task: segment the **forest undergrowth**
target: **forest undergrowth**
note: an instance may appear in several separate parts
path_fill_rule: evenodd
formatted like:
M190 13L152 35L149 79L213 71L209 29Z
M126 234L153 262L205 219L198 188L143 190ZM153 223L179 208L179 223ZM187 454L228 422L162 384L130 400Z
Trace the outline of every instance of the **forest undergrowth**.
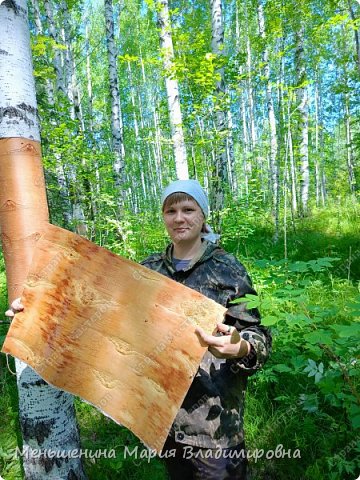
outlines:
M224 212L222 245L237 256L247 267L259 296L246 298L250 307L260 307L264 324L271 328L273 336L273 352L264 369L249 379L246 403L245 424L249 462L252 480L356 480L360 473L360 398L359 394L360 276L360 214L358 204L349 201L341 206L335 203L324 209L315 209L309 217L287 225L286 243L282 232L275 243L272 223L260 212L245 210L240 206ZM93 407L76 398L76 406L83 448L93 451L101 449L115 450L114 458L84 458L85 466L89 479L126 479L161 480L167 478L160 459L149 459L149 454L137 459L125 454L138 446L140 452L143 447L129 431L110 420ZM5 355L1 354L0 441L0 475L6 480L22 479L20 461L14 454L19 436L17 410L16 377L7 370ZM118 241L115 235L102 245L138 261L166 243L163 228L150 216L141 220L129 217L126 221L128 235L125 244ZM0 308L3 313L7 307L4 265L2 257L0 263ZM0 326L0 345L4 339L9 324L2 322ZM10 359L10 366L14 371L14 362Z

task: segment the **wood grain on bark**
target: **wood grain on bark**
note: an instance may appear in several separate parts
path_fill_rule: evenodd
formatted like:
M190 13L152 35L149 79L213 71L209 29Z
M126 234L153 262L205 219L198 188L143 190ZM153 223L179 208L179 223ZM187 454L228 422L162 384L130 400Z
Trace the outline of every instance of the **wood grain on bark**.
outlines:
M223 320L225 308L195 291L136 263L120 257L70 232L49 224L37 243L22 299L25 309L13 320L2 350L30 364L49 384L79 396L96 406L118 423L122 424L131 430L150 448L161 450L176 414L190 386L206 348L202 346L194 330L197 324L211 334L216 323Z
M2 138L0 142L0 236L5 260L7 281L10 302L21 295L22 285L26 276L27 269L31 262L33 248L41 234L43 227L47 225L49 220L45 188L44 176L41 159L41 150L38 142L22 138Z

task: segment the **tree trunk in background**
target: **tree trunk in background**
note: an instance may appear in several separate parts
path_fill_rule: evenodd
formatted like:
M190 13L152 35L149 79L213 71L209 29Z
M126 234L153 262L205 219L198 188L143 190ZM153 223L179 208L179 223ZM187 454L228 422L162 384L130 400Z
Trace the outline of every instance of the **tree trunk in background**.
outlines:
M7 0L0 4L0 73L0 112L0 149L1 153L0 172L0 225L2 245L5 261L9 295L9 302L22 294L22 288L31 260L34 246L48 220L48 213L40 149L35 90L32 68L26 1L22 0L14 1ZM80 450L79 434L76 422L72 396L48 385L29 367L23 362L15 360L19 395L19 416L23 439L23 447L28 453L22 457L26 479L44 478L54 480L65 479L86 479L80 458L48 458L46 462L37 455L30 456L33 448L37 451L48 450L59 454L64 451Z
M267 105L270 134L270 169L271 187L273 211L275 223L275 240L278 240L279 230L279 205L280 207L279 181L280 171L279 173L278 150L276 123L272 94L272 88L270 78L269 54L266 42L265 24L263 8L260 0L258 3L258 12L259 30L260 36L263 41L263 63Z
M175 160L177 179L189 179L187 156L183 130L182 125L182 117L180 103L178 82L174 73L174 66L173 61L174 57L174 53L171 30L171 24L167 0L157 0L158 23L160 39L160 44L161 48L165 73L165 80L167 95L170 123Z
M71 26L71 19L68 6L66 2L63 0L60 3L61 16L63 28L62 29L62 34L64 46L66 47L64 60L66 87L67 85L67 94L70 104L70 110L71 118L77 120L81 131L84 131L84 124L77 85L74 57L72 50L71 37L72 39Z
M359 28L356 24L356 20L353 8L351 2L351 0L348 0L348 7L350 15L351 18L354 24L354 35L355 39L356 57L357 66L360 74L360 47L359 32Z
M351 129L350 125L350 121L351 117L350 118L349 101L348 94L345 94L345 98L344 102L345 108L345 118L346 140L347 162L348 177L350 192L355 193L357 189L355 171L355 162L353 150Z
M31 0L31 2L33 9L34 13L35 25L36 34L39 35L43 35L43 25L42 25L40 9L39 5L38 0ZM54 104L54 88L52 80L48 77L46 80L46 89L48 101L51 106L55 105Z
M66 48L64 59L64 65L65 79L70 116L72 120L77 120L78 127L75 133L78 134L78 131L84 131L84 127L81 109L79 103L78 93L76 87L76 78L74 66L74 62L71 43L71 29L69 13L66 2L64 0L60 2L61 18L63 27L62 30L63 41ZM84 198L84 188L78 178L78 168L81 161L75 161L68 164L68 179L70 199L72 206L72 228L78 235L87 236L87 226L83 208Z
M56 177L60 196L63 206L63 211L62 211L64 226L70 228L73 219L72 212L72 204L71 204L69 191L61 159L59 154L55 154L56 164ZM53 96L53 106L55 101L55 96L57 97L61 109L65 108L64 103L67 97L64 74L62 64L62 60L61 51L55 47L53 62L56 80L56 95ZM50 2L50 0L44 0L45 15L51 39L55 42L58 42L57 37L53 13L53 7ZM52 119L51 122L54 127L58 124L55 119Z
M229 183L229 173L227 155L227 139L228 135L227 130L227 115L226 98L224 76L224 68L220 67L216 71L217 78L215 82L216 109L215 114L216 137L215 142L215 175L213 181L214 210L219 211L224 208L224 189ZM222 7L222 0L210 0L211 12L211 22L212 36L211 45L212 53L219 57L224 55L224 29ZM233 164L233 159L230 159L230 164Z
M316 154L315 163L316 197L316 206L325 206L325 194L323 180L325 174L324 169L324 132L322 108L321 81L320 77L316 73L315 92L315 156Z
M242 126L242 130L243 134L242 139L242 169L244 178L244 182L240 182L240 198L244 197L243 196L243 191L242 184L244 185L245 195L247 199L249 192L249 174L251 178L251 164L248 160L250 153L250 147L247 123L246 115L245 96L245 92L243 87L239 92L239 105L240 119ZM240 31L239 12L237 7L235 4L235 24L236 46L236 51L239 56L241 54L240 37ZM240 78L243 74L243 67L239 65L238 70Z
M56 86L57 94L66 98L67 94L66 89L64 74L62 66L62 55L60 49L54 48L54 57L53 61L56 77ZM44 6L47 19L48 27L50 36L54 42L59 43L58 40L54 22L51 0L44 0Z
M244 5L245 5L246 30L246 52L247 82L247 87L248 109L249 121L250 129L251 151L253 152L256 147L257 141L257 136L255 124L254 104L253 95L252 72L252 59L250 38L248 22L248 15L246 1Z
M293 137L291 129L290 116L290 102L288 99L288 120L287 137L289 156L290 163L291 181L291 197L292 201L291 205L293 214L297 213L298 208L297 187L297 174L295 160L294 156L293 141Z
M234 149L233 132L234 126L232 114L230 108L228 108L227 115L227 122L229 134L227 137L227 141L226 145L227 149L227 164L229 179L229 184L231 192L236 192L238 187L236 174L235 167L235 158Z
M64 207L63 212L64 226L83 236L87 236L87 228L82 203L83 196L82 191L82 187L79 183L77 177L76 164L73 163L68 166L68 173L65 170L60 153L55 153L54 156L56 160L56 175L59 191L60 198ZM66 6L63 1L60 5L63 19L62 24L62 32L64 44L66 47L66 53L63 59L59 49L54 48L54 64L56 79L56 94L61 110L51 121L55 128L64 119L61 119L61 115L66 116L69 108L70 118L74 120L79 110L75 107L73 91L71 87L74 77L72 56L70 48L70 31L69 19ZM54 42L58 42L53 11L53 5L50 0L45 0L44 3L46 17L50 35ZM79 126L83 123L78 114ZM57 121L60 116L60 122Z
M115 43L113 11L113 7L112 0L105 0L104 4L105 10L106 35L107 55L108 59L111 105L111 118L112 140L113 149L115 157L114 167L113 165L114 173L115 186L117 190L119 208L123 203L123 196L125 193L124 187L125 183L125 152L123 138L123 128L119 87L117 68L117 51Z
M300 182L300 191L301 211L302 215L306 215L308 210L309 188L310 177L309 170L308 136L308 97L307 86L305 85L306 79L304 52L304 48L303 44L304 40L304 26L302 23L296 33L295 65L297 76L297 87L296 94L298 113L298 143L301 179Z

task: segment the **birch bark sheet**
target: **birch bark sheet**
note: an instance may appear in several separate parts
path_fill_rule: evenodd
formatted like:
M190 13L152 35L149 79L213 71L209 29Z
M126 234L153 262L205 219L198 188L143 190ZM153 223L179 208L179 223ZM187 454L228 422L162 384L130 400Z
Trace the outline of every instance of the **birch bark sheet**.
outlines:
M120 257L72 233L49 224L37 244L22 298L25 312L18 313L12 323L3 347L3 351L21 359L32 367L50 384L79 396L96 406L115 421L127 427L149 447L158 451L162 448L177 412L190 386L206 348L201 345L194 331L197 324L211 334L217 323L223 321L225 308L197 292L136 263Z

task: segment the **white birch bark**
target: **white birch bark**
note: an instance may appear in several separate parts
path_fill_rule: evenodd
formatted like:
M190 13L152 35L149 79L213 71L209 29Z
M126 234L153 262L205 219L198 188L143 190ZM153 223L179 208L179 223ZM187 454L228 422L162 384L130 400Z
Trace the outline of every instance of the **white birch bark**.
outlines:
M161 165L164 163L162 162L163 158L161 144L161 132L159 123L158 118L158 112L157 103L155 100L154 104L153 115L155 130L155 142L156 148L154 157L155 159L156 178L160 180L160 188L163 183L162 170ZM177 177L180 179L187 179L183 178Z
M32 74L30 44L26 2L24 0L15 2L7 0L0 4L0 34L1 38L0 47L0 134L0 138L15 137L23 137L40 142L40 137L34 79Z
M62 94L66 99L66 91L65 80L62 65L62 55L60 49L54 48L54 59L53 59L56 78L56 89L58 94L60 94L60 102ZM44 5L50 36L54 42L59 43L58 40L53 15L53 8L50 0L44 0Z
M106 33L106 40L109 75L109 83L111 103L111 118L112 142L115 159L113 167L115 184L119 196L118 201L120 207L123 202L122 195L126 192L122 191L125 183L125 151L123 139L123 128L121 108L117 67L117 51L115 43L113 8L112 0L104 0L104 6Z
M251 148L252 152L255 148L257 143L257 134L255 125L254 104L253 96L252 75L252 61L251 50L250 37L247 31L246 45L247 59L247 79L248 101L248 108L249 114L250 132Z
M92 77L91 73L90 52L90 42L89 25L89 21L87 20L85 28L85 44L86 66L87 92L88 94L88 109L89 123L89 127L92 132L93 129L93 100ZM98 173L98 169L96 172Z
M86 479L81 463L80 455L76 458L38 458L31 455L31 449L48 450L59 454L64 451L80 450L79 434L76 422L72 396L47 384L30 367L16 359L16 368L19 397L19 416L23 439L23 448L29 453L23 457L23 462L26 479ZM32 70L29 29L27 21L27 6L25 0L6 0L0 4L0 113L0 138L18 137L40 141L34 80Z
M63 43L66 48L65 52L64 63L65 78L68 98L70 103L70 114L72 119L76 119L78 122L81 130L84 131L84 126L81 107L79 99L79 93L77 87L77 83L74 58L73 55L71 41L71 22L68 8L66 2L63 0L60 3L62 21L63 25L62 32Z
M215 93L217 101L215 116L215 122L217 134L215 153L215 180L213 184L215 201L214 208L218 211L224 208L224 188L229 182L229 176L227 156L227 114L225 104L226 101L225 96L224 68L219 68L216 72L219 78L215 81ZM210 0L212 37L211 42L212 53L218 56L224 55L224 24L223 19L222 4L221 0Z
M251 162L249 157L250 155L249 140L247 124L246 111L244 93L242 91L240 108L242 121L243 133L243 170L244 176L245 196L248 197L249 193L249 181L252 175L252 167Z
M297 75L297 83L298 87L296 91L297 107L299 114L298 128L299 134L299 148L300 170L300 197L302 214L306 215L308 209L309 189L310 176L309 167L308 138L308 95L307 88L304 84L306 77L304 55L304 26L300 25L299 29L296 33L296 45L295 60Z
M351 0L348 0L348 7L350 16L353 23L354 36L355 40L356 58L357 67L360 74L360 47L359 32L359 28L357 24L356 23L357 19L356 19L353 7L351 3ZM359 0L358 1L360 4Z
M66 225L73 225L73 230L80 235L87 236L87 228L85 216L82 204L83 200L83 188L78 179L76 164L71 162L65 172L62 160L57 154L56 159L56 167L58 182L60 189L60 194L66 206L69 202L71 209L66 219L71 222ZM72 50L70 38L70 19L68 9L65 2L61 1L59 5L61 14L62 26L62 39L66 49L62 68L67 100L68 100L70 117L74 120L77 119L81 130L84 129L83 121L81 111L78 102L78 96L74 88L74 84L76 84L76 80Z
M59 154L55 154L56 161L55 168L56 178L59 190L59 194L62 202L63 208L62 212L64 224L66 226L70 225L72 221L72 206L70 200L68 187L61 159ZM62 68L61 54L55 49L55 51L53 60L56 79L56 89L59 103L63 106L63 101L66 95L66 91ZM49 0L44 0L45 16L51 38L56 42L56 31L52 11L52 6ZM54 90L52 81L48 79L46 83L49 104L53 107L55 103L54 94ZM36 23L38 26L39 33L42 33L42 25L40 15L39 5L37 0L32 0L37 20ZM56 126L56 121L54 117L50 120L52 125Z
M279 231L279 218L280 196L279 189L280 185L279 178L280 175L278 157L278 146L277 137L276 122L272 94L272 88L270 78L270 70L268 46L266 44L265 22L263 8L261 0L258 3L258 14L259 30L260 36L263 42L263 64L266 94L269 127L270 133L270 189L272 193L272 200L275 223L275 240L277 240Z
M350 192L355 194L356 188L356 183L355 170L354 166L355 162L352 143L352 135L350 125L350 119L351 119L350 115L348 94L345 94L345 102L344 100L345 108L345 120L346 140L347 162L348 177Z
M297 211L297 203L298 205L297 196L297 179L295 161L294 157L293 144L291 128L289 123L288 127L287 138L287 142L290 165L291 183L291 207L292 217L294 218Z
M89 18L87 18L85 28L85 44L86 66L86 80L88 99L87 98L88 120L88 129L90 133L91 143L92 145L94 143L93 128L94 115L93 104L92 73L91 71L90 52L90 43L89 22ZM91 200L93 214L95 218L97 212L96 199L93 198L100 193L100 175L98 162L96 157L94 161L95 177L94 182L91 182L91 194L92 202Z
M248 128L248 123L246 113L245 96L245 92L243 87L240 92L239 105L240 115L243 135L242 142L243 140L242 157L243 158L242 169L244 178L244 182L239 183L241 187L240 194L240 198L244 197L243 196L243 190L242 185L244 185L245 198L248 198L249 192L249 180L252 174L252 166L249 160L250 152L252 148L250 144ZM236 46L236 50L239 54L241 52L240 41L240 31L239 12L237 7L235 4L235 24ZM243 73L243 67L239 65L239 76L242 77Z
M316 206L319 206L320 194L320 180L319 157L319 97L318 82L316 78L315 89L315 190Z
M168 0L156 0L158 7L158 22L161 48L165 73L165 82L168 102L169 116L177 177L179 179L189 179L186 147L184 137L182 122L182 116L180 102L178 82L174 74L174 64L173 66L174 53L171 30L171 24L168 6Z
M39 5L38 0L31 0L32 8L33 6L36 34L38 35L42 35L43 33L43 27L41 19L40 9ZM52 80L48 78L46 78L46 90L49 104L52 106L54 105L54 89Z
M129 80L130 94L131 101L133 113L133 117L134 131L137 145L139 142L139 129L137 117L136 112L135 90L133 84L132 75L132 71L130 61L127 61L128 79Z

